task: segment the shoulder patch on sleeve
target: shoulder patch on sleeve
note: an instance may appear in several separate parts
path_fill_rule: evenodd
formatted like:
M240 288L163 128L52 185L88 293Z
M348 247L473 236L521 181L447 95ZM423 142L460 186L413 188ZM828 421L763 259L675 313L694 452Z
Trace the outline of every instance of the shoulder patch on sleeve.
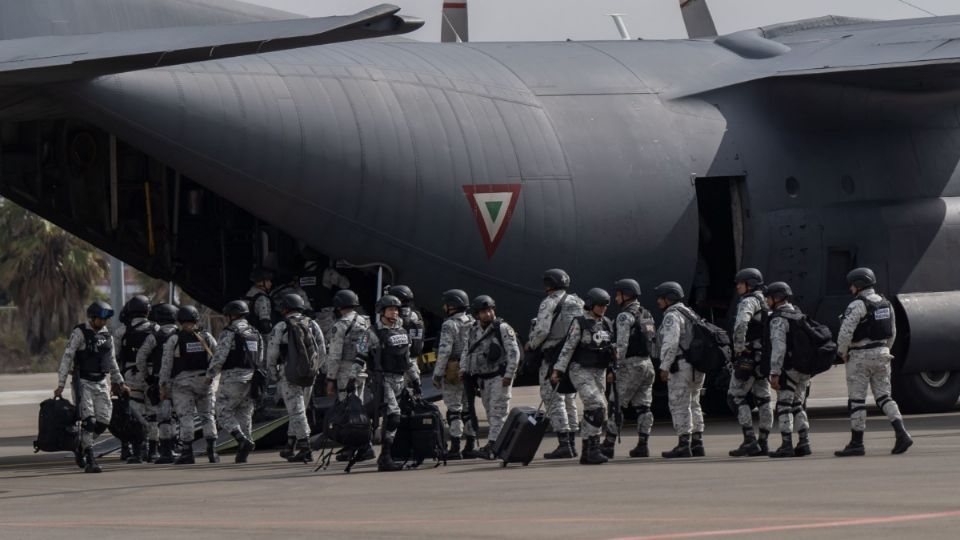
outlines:
M628 323L630 318L630 316L628 313L624 312L625 313L620 313L617 317L617 322L620 323Z

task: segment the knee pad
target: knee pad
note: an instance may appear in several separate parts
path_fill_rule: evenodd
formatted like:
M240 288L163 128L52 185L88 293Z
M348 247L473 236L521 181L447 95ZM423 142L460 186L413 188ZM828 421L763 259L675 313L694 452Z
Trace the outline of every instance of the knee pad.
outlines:
M878 406L882 409L886 404L892 401L892 400L889 395L884 395L876 399L876 402Z
M638 416L640 416L650 412L650 406L646 405L635 406L635 410Z
M602 426L605 419L605 409L599 408L595 409L588 410L584 412L584 420L590 425L598 428Z
M96 433L97 423L94 417L90 416L83 419L81 426L84 431Z
M853 414L853 413L866 410L865 400L848 400L848 409L849 413Z
M400 415L396 414L391 414L386 417L385 421L384 426L385 431L393 432L399 428L400 422Z
M452 424L454 421L462 419L461 412L457 411L453 411L447 410L446 417L448 424Z
M755 396L755 403L757 406L761 406L769 404L771 402L771 398L770 397L762 398L756 398Z
M108 426L109 425L104 423L98 422L96 422L95 426L93 431L98 435L102 434L103 433L107 430Z

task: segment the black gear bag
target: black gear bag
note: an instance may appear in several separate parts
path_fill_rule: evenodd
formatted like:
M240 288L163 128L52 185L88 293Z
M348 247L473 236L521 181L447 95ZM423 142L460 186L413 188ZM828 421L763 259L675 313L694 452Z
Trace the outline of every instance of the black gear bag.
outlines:
M693 335L689 348L684 352L684 357L691 366L698 371L705 373L710 373L720 370L729 362L732 354L730 337L725 330L707 321L685 306L678 309L679 313L691 322Z
M38 428L38 438L32 443L36 452L43 451L47 452L68 451L76 450L79 433L77 423L77 409L69 400L61 398L45 399L40 405Z

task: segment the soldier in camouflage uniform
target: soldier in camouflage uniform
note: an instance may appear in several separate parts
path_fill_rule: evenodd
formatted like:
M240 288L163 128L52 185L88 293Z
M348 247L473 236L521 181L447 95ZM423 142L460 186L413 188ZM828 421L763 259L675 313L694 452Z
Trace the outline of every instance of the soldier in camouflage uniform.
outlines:
M414 307L414 294L411 288L406 285L395 285L388 288L387 294L397 297L401 302L400 317L403 322L405 330L407 329L411 345L411 356L415 359L419 359L422 354L424 346L424 340L425 324L422 314Z
M602 289L594 288L587 292L584 303L585 313L572 321L558 360L551 375L551 381L555 384L559 383L561 374L569 370L569 376L584 404L584 423L581 427L581 446L580 464L602 464L609 460L600 450L600 434L606 418L607 404L604 393L606 370L610 368L615 355L613 341L613 323L604 316L610 301L610 295Z
M634 279L621 279L615 283L615 299L621 310L615 321L616 351L617 355L616 384L621 408L634 410L637 419L638 441L636 447L630 451L630 457L649 457L648 441L654 419L651 409L653 395L652 390L656 374L651 357L655 350L656 332L655 323L651 313L641 306L638 299L641 293L639 284ZM616 425L615 416L612 410L606 428L606 437L600 451L608 458L614 458L614 448L620 427Z
M475 457L475 447L476 435L471 422L463 417L465 406L465 395L464 384L459 376L461 369L465 347L465 330L474 323L474 318L466 312L469 302L467 293L458 289L451 289L442 294L443 309L447 316L441 327L433 378L433 385L442 390L442 397L447 410L446 416L450 433L450 446L446 453L446 460L458 460L464 458ZM466 446L461 454L460 442L465 435Z
M112 412L112 404L110 398L110 387L107 382L108 373L112 382L120 392L129 393L130 389L125 384L115 359L113 339L106 325L114 313L111 307L103 301L96 301L87 308L88 323L75 327L71 333L60 363L58 374L58 386L54 392L55 397L61 397L69 373L74 377L74 396L81 420L80 448L75 453L77 464L87 473L100 473L102 468L95 462L95 454L92 447L97 437L108 428Z
M248 303L248 308L250 312L247 317L248 321L259 333L266 335L271 331L273 318L273 307L270 294L273 284L273 273L269 270L262 268L255 268L250 275L250 280L253 284L246 294L245 299Z
M551 269L544 272L543 283L547 295L539 307L536 321L525 348L528 353L540 352L543 357L539 372L540 394L546 408L546 414L558 438L558 448L543 455L545 459L559 459L575 457L574 439L575 435L571 428L571 420L568 414L567 402L563 396L555 390L556 386L549 380L567 332L573 319L583 314L583 301L574 294L567 293L570 283L570 276L562 269Z
M734 369L728 388L728 403L737 417L743 433L743 443L728 454L733 457L768 455L768 438L773 419L769 379L769 364L762 354L763 325L767 307L762 291L763 277L759 270L748 267L738 272L734 279L737 292L740 296L734 322L733 335ZM758 409L758 420L759 438L754 430L751 406L746 397L752 392L754 401Z
M158 430L155 422L146 422L146 388L142 376L136 368L136 355L146 338L158 329L158 325L146 318L151 308L149 299L142 295L136 295L125 304L120 315L121 324L114 331L114 342L117 348L117 360L121 373L130 389L130 410L143 427L143 439L138 441L128 441L132 446L125 459L128 464L137 464L146 461L151 462L158 457ZM148 439L150 444L144 447Z
M775 282L768 286L765 292L765 299L771 311L769 323L770 359L770 377L771 387L778 392L776 409L782 440L781 447L768 455L773 458L799 457L811 454L809 439L809 421L803 405L811 377L792 368L792 347L789 335L790 329L790 322L787 317L801 315L801 311L789 302L793 295L791 287L783 282ZM795 449L792 443L792 433L795 424L800 439Z
M396 471L402 469L402 465L394 462L391 456L391 450L400 422L400 411L398 398L405 386L404 373L408 377L414 398L419 398L421 394L419 370L416 361L411 357L409 335L400 316L401 301L392 295L384 295L377 303L378 317L374 327L368 328L357 345L357 353L366 364L377 384L380 397L380 405L384 417L381 453L378 459L378 471Z
M254 372L262 363L261 357L263 345L260 333L247 322L246 317L249 313L248 304L243 300L235 300L226 304L222 312L230 322L220 335L207 374L206 383L211 384L216 377L220 377L218 392L216 398L217 417L221 428L231 433L238 445L235 463L246 463L249 455L256 447L252 439L252 420L255 404L250 395Z
M691 365L683 355L689 349L693 336L693 324L690 319L696 316L682 301L684 296L683 288L675 282L665 282L655 288L658 307L665 312L659 332L660 352L660 378L668 385L668 400L674 428L679 438L678 445L671 450L662 453L663 458L682 458L705 455L702 438L704 427L703 415L699 399L705 376Z
M875 291L876 277L870 268L859 268L850 272L847 277L851 292L855 297L844 313L838 337L838 353L846 363L846 379L848 391L848 405L851 421L851 441L844 449L834 452L839 457L864 455L863 435L866 428L866 398L868 387L872 389L877 404L891 422L896 435L896 441L891 453L896 454L904 453L914 442L906 430L897 404L891 397L890 365L893 357L889 351L896 339L896 326L894 310L890 302Z
M163 346L162 363L159 376L162 400L171 397L180 422L181 455L174 463L179 464L191 464L195 462L192 445L195 431L194 414L200 417L203 434L206 442L208 461L216 464L220 461L215 449L217 434L215 415L215 398L212 384L207 384L205 378L213 350L217 344L213 337L207 332L197 328L200 318L199 311L193 306L182 306L177 313L177 320L181 330L167 339Z
M289 292L276 300L283 317L274 327L268 339L266 358L266 371L269 378L276 383L289 417L287 446L280 452L280 457L292 462L305 462L313 460L309 443L310 429L306 413L308 401L312 391L312 386L302 386L287 379L284 370L284 366L290 346L288 326L291 320L306 324L309 329L309 336L304 335L304 342L309 338L313 340L311 349L316 350L320 366L325 362L326 348L324 337L318 324L303 313L307 306L299 294Z
M160 394L159 377L162 361L163 346L177 331L176 321L177 307L171 304L160 304L153 307L150 312L150 319L159 325L155 332L146 337L136 356L136 367L138 374L142 374L145 389L144 416L148 423L145 427L149 441L153 441L155 437L159 437L159 456L153 461L158 464L172 464L176 459L175 448L176 430L173 424L173 407L170 399L163 399Z
M471 305L471 309L478 322L466 327L465 349L462 370L477 380L481 389L482 403L489 422L489 430L486 445L478 451L479 457L490 460L495 459L493 448L508 415L510 406L512 384L519 364L520 350L515 331L510 325L496 317L494 300L485 294L474 299Z

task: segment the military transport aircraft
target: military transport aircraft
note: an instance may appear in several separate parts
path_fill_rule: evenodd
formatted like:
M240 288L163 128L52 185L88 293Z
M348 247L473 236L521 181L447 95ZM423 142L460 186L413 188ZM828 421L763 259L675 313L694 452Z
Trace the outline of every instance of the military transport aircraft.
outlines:
M245 291L251 266L297 266L307 251L324 265L390 269L389 279L412 285L424 307L436 312L440 292L454 286L496 297L501 314L523 329L539 302L541 271L552 266L567 268L578 291L635 275L646 289L665 279L697 286L698 307L721 318L730 303L735 269L750 264L791 283L803 310L834 325L849 298L843 276L854 266L872 266L898 310L896 397L906 410L941 410L956 403L960 390L960 274L956 258L960 244L960 93L960 16L881 22L828 17L691 40L531 43L419 43L393 36L418 27L387 4L344 17L287 20L291 15L227 0L0 0L0 193L154 276L174 280L195 297L215 307ZM372 304L373 274L356 274L353 285Z

